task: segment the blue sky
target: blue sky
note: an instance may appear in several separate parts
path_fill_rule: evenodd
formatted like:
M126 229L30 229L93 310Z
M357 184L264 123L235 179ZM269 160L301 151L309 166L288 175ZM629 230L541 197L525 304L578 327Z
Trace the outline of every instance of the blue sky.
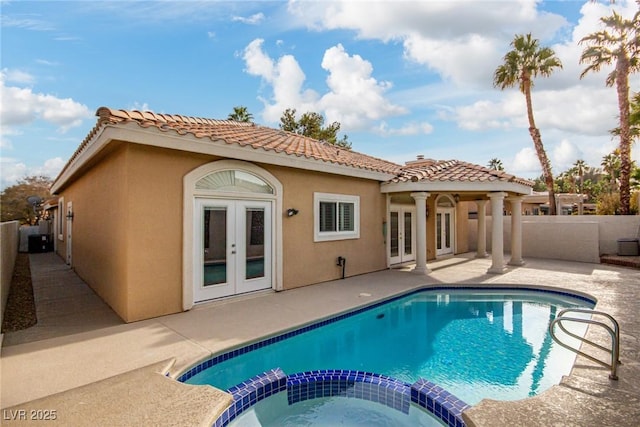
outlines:
M528 0L468 1L444 0L440 1L230 2L208 1L145 2L131 1L2 1L0 131L1 189L28 175L41 174L55 177L95 123L95 111L101 106L223 119L237 106L246 106L259 124L278 128L280 114L287 108L324 113L327 122L340 121L355 150L400 163L422 156L437 159L458 159L484 165L492 158L500 158L508 172L530 178L539 176L540 170L527 127L523 95L516 89L501 91L492 87L492 76L515 34L531 33L545 46L553 47L565 66L550 78L536 80L533 97L536 118L555 173L564 171L580 158L595 167L616 146L607 131L617 125L616 91L605 86L606 69L580 80L580 37L600 29L599 18L610 14L612 8L629 18L638 8L635 2L536 1ZM640 76L631 78L631 90L640 90ZM637 147L631 157L640 161Z

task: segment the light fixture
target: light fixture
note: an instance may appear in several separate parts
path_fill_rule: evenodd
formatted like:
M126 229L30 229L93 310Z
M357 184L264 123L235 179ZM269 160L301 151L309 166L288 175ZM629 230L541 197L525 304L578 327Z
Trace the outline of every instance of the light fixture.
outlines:
M459 194L455 194L454 197L455 202L458 203L460 199L460 195Z
M290 217L291 217L298 214L300 212L296 209L294 208L290 208L288 209L287 210L287 216Z

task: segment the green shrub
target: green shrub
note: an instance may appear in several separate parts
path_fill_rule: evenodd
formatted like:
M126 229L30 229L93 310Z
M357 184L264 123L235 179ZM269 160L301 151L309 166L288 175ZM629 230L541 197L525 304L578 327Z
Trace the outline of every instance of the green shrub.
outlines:
M596 208L596 215L614 215L619 214L620 205L620 197L619 193L605 193L600 195L597 201Z

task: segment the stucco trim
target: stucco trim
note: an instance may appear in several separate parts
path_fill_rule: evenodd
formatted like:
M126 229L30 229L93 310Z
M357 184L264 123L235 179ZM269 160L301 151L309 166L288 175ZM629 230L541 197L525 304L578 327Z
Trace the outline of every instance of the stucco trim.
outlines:
M194 238L194 205L196 197L207 197L212 198L235 199L270 200L274 203L274 209L272 217L272 289L278 291L283 290L282 224L283 212L282 207L283 187L279 180L272 174L264 169L252 163L236 160L218 160L201 166L187 173L183 179L183 277L182 281L183 297L183 310L190 310L194 304L193 274ZM223 170L240 170L256 175L271 185L274 190L274 194L252 193L217 193L209 190L201 191L195 189L195 183L206 175Z

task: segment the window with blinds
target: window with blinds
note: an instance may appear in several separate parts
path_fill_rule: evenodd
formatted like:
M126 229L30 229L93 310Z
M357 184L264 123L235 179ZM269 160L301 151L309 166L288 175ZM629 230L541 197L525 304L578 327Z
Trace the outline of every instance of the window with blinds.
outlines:
M314 210L315 228L314 233L315 241L321 241L359 238L359 196L344 195L323 193L314 193Z

